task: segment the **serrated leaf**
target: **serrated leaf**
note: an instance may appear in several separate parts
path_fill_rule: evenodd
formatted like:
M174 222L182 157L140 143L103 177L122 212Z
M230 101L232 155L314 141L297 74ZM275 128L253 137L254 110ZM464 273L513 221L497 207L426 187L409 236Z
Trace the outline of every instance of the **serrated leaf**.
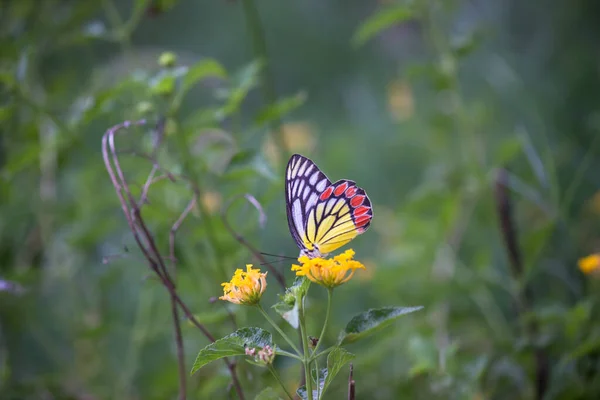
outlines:
M182 85L182 89L185 93L194 85L200 81L209 77L215 77L224 79L227 77L227 73L224 67L220 63L213 59L203 59L190 67L183 79Z
M281 398L273 388L269 387L268 387L264 389L253 399L256 400L281 400Z
M245 348L263 348L268 345L274 347L271 333L260 328L252 327L240 329L229 335L210 344L199 352L191 371L192 374L205 365L213 361L226 357L245 355Z
M301 92L293 96L282 99L273 104L266 107L260 111L255 119L255 124L262 125L275 120L281 119L281 117L302 105L307 99L306 93Z
M338 339L338 344L345 344L354 342L378 331L391 324L400 316L422 309L423 306L415 307L385 307L377 309L372 309L357 315L352 318L340 335Z
M387 7L378 11L364 22L360 26L351 40L355 46L361 46L382 31L394 25L411 19L414 15L414 11L406 6L401 6Z
M328 372L322 389L321 398L333 380L335 376L339 373L343 366L355 358L355 355L349 352L342 348L338 347L329 353L327 360L327 370Z

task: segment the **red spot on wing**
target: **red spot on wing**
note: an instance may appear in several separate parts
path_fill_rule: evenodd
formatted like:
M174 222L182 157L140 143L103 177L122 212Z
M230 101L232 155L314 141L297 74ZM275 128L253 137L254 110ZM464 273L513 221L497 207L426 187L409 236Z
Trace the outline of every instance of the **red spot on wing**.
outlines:
M366 213L370 210L370 208L365 206L361 206L357 208L356 208L353 213L354 217L358 217Z
M320 200L323 201L327 200L331 195L333 191L333 187L331 186L329 186L320 196Z
M348 199L349 198L353 197L356 194L357 188L353 186L351 186L345 191L345 195Z
M335 196L341 196L344 192L346 189L348 185L347 182L344 182L336 188L334 192Z
M353 207L356 207L360 206L363 202L365 197L364 195L356 195L358 196L354 196L350 201L350 205Z
M371 216L369 215L363 215L356 218L355 222L355 226L357 227L361 227L365 225L371 220Z

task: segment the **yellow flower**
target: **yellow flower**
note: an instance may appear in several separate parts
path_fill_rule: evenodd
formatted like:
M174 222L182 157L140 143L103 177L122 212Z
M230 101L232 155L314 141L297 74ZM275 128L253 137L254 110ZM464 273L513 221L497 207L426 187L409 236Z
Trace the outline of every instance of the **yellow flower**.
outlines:
M352 259L355 253L351 248L343 253L332 258L327 259L319 258L315 258L311 259L306 256L299 257L298 260L303 265L292 265L292 271L296 271L296 276L305 276L312 281L328 288L333 288L347 282L354 274L356 269L367 269L359 262Z
M245 273L241 268L236 270L230 282L222 283L224 295L218 298L235 304L250 305L254 305L258 303L267 286L266 277L267 273L261 273L259 269L253 269L251 264L247 264Z
M600 272L600 254L596 253L583 258L579 259L578 264L580 270L585 274L590 274L596 272Z

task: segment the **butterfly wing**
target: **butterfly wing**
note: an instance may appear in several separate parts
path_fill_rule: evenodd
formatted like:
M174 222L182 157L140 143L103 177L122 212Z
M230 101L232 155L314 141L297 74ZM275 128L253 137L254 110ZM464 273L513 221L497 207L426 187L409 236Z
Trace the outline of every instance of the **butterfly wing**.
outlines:
M370 225L372 214L371 202L363 189L356 186L355 182L348 180L341 180L326 188L324 192L320 194L318 204L308 212L307 237L322 254L329 253L346 244L360 234L364 233Z
M290 159L286 173L286 196L288 223L291 233L302 252L312 257L316 257L330 252L350 242L353 238L367 230L373 215L370 201L364 190L356 186L355 182L348 180L340 180L333 184L318 168L312 161L305 157L295 154Z
M312 250L313 246L306 236L307 216L316 205L322 192L331 185L330 181L318 168L311 160L295 153L290 159L287 166L286 171L285 194L286 192L286 207L289 229L300 250Z

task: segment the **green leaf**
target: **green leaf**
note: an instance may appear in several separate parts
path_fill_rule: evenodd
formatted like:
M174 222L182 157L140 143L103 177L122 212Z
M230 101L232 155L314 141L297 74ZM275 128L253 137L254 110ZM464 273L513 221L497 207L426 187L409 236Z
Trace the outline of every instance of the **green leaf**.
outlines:
M14 74L5 71L1 71L0 74L0 82L8 87L12 87L16 85L16 82Z
M362 23L353 37L352 41L355 46L360 46L362 45L382 31L394 25L411 19L414 15L414 11L405 5L400 6L388 7L378 11L373 15L369 17L366 21Z
M151 83L151 90L153 94L161 96L167 96L172 94L175 88L176 82L176 76L165 73L160 73Z
M522 153L523 146L523 142L518 137L514 137L503 141L496 149L494 152L494 157L493 157L495 165L505 165L514 159Z
M290 305L282 301L280 301L272 306L273 309L296 330L299 326L299 309L298 304L294 301L294 305Z
M256 400L281 400L281 398L273 388L269 387L268 387L264 389L253 399Z
M225 115L229 115L239 110L240 107L243 101L251 90L259 84L259 74L262 67L262 62L252 62L233 76L231 89L221 91L221 97L226 98L226 103L223 108Z
M227 168L231 168L246 167L253 162L255 157L257 156L257 152L252 149L245 149L236 152L231 158L227 167Z
M182 86L183 92L187 92L191 87L200 81L209 77L215 77L224 79L227 78L227 73L223 66L220 63L213 59L204 59L198 62L189 68L183 79Z
M415 307L385 307L377 309L372 309L357 315L351 319L339 336L338 340L338 344L342 344L351 343L374 333L393 323L398 317L422 309L423 306Z
M303 91L293 96L287 97L273 104L266 107L260 111L255 119L255 123L258 125L262 125L281 118L286 114L302 105L306 101L307 95Z
M199 352L191 371L191 375L208 363L225 357L234 356L245 355L246 348L263 348L268 345L274 347L271 333L260 328L252 327L240 329L233 333L208 345Z
M327 358L327 370L328 372L324 384L321 395L321 398L333 380L335 376L339 373L343 366L355 358L355 355L351 353L340 347L336 347L333 351L330 352Z
M295 329L297 329L299 325L298 303L296 300L300 295L300 298L304 297L310 285L310 281L304 277L297 277L292 286L286 289L286 293L282 296L280 296L280 301L273 305L272 308Z

